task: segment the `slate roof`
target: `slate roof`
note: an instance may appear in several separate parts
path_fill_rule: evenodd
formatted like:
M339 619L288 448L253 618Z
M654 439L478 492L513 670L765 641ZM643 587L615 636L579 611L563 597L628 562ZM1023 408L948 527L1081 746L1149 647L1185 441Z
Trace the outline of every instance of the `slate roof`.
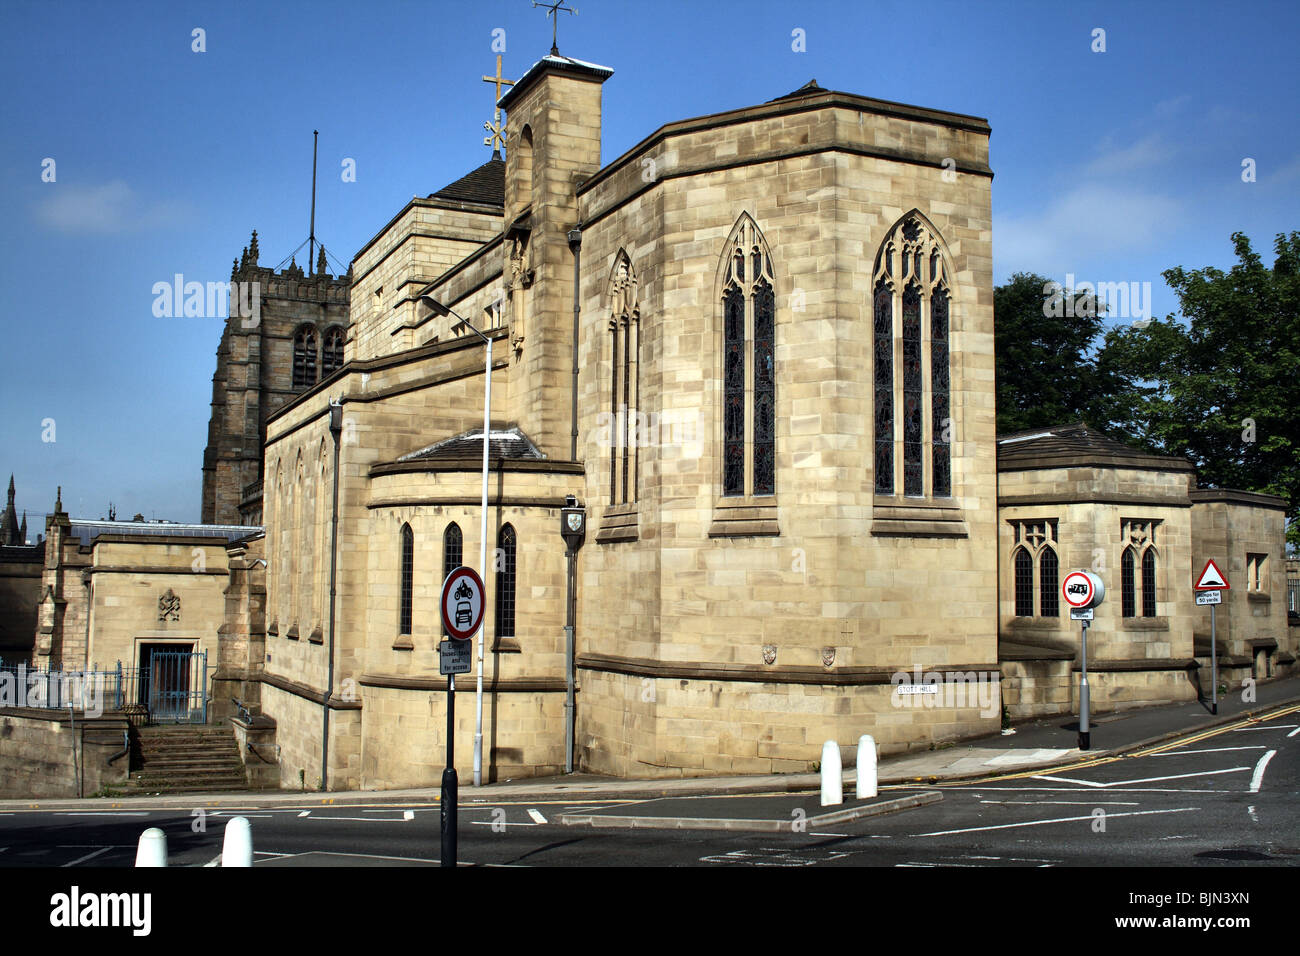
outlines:
M997 443L997 470L1020 470L1095 464L1183 471L1194 471L1192 464L1182 458L1147 452L1111 438L1083 421L1072 424L1025 430L1000 436Z
M504 207L504 184L505 162L495 153L493 158L468 174L429 196L429 198L472 202Z
M215 525L194 524L154 521L113 521L70 518L70 535L80 538L83 546L89 546L95 538L103 534L175 537L203 537L222 538L229 543L262 531L261 526Z
M449 438L402 456L396 460L401 461L482 458L483 434L481 427ZM488 440L490 460L505 459L528 459L541 460L546 457L516 425L502 429L494 428L490 430Z

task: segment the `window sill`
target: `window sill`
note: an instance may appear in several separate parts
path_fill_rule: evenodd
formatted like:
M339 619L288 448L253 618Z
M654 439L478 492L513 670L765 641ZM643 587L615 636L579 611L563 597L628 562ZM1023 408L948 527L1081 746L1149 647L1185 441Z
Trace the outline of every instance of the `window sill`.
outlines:
M776 537L780 535L778 520L778 506L774 496L723 498L715 503L713 518L708 533L709 538L734 537Z
M308 637L309 643L317 645L323 645L323 629L318 624L311 632Z
M287 639L297 641L299 637L298 625L294 624L286 631L285 636Z
M393 644L391 649L398 650L413 650L414 646L411 635L398 635Z
M1058 616L1018 616L1012 618L1008 623L1009 627L1016 630L1058 630L1062 619Z
M878 536L937 537L970 537L962 509L951 499L932 499L874 495L870 534Z
M1170 629L1169 619L1165 617L1120 617L1120 630L1146 631L1166 631Z
M634 541L638 539L638 511L636 503L625 503L627 504L612 505L605 511L600 528L595 539L598 544L626 541Z
M522 648L519 644L516 638L509 637L507 638L501 638L495 641L491 649L491 653L522 653Z
M1269 593L1257 591L1247 591L1246 595L1248 602L1271 603L1271 597Z

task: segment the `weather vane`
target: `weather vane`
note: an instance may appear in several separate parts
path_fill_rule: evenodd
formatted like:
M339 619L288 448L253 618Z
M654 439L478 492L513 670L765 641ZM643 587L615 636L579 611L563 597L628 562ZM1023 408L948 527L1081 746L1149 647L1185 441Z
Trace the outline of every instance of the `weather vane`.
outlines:
M494 153L505 144L503 129L501 124L499 107L495 105L500 99L502 86L514 85L514 81L502 78L502 56L498 54L496 60L496 76L483 76L482 81L495 84L494 115L493 122L484 122L484 129L492 135L484 138L484 145L492 145Z
M558 51L556 34L558 23L558 12L562 11L577 15L577 8L570 8L563 5L563 0L557 0L553 3L540 3L536 0L532 0L532 7L542 7L546 9L548 18L552 18L553 36L551 55L559 55Z

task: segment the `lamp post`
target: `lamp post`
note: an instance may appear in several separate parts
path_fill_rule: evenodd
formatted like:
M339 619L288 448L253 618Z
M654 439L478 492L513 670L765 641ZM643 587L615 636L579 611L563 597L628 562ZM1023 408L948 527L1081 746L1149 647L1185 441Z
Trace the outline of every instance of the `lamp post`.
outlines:
M483 576L487 575L486 562L488 523L488 482L492 355L493 341L463 317L431 296L421 295L420 300L429 306L436 315L456 317L459 324L470 330L486 343L482 475L480 555L480 570ZM484 639L487 616L484 612L483 624L479 628L477 636L476 697L476 714L473 756L473 784L476 788L482 784L483 679Z

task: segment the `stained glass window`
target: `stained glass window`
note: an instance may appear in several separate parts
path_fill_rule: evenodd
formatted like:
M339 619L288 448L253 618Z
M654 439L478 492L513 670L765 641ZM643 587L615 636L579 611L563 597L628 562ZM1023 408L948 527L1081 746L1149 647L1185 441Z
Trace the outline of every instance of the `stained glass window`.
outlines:
M1142 555L1142 603L1143 607L1142 616L1147 617L1155 617L1157 612L1156 605L1156 559L1154 549L1149 546Z
M775 295L771 286L763 281L755 288L754 303L754 473L753 494L758 495L773 494L775 473L775 397L774 340ZM758 253L753 257L758 263Z
M498 537L498 548L496 580L496 639L515 637L516 547L516 537L514 529L509 523L502 527Z
M403 635L412 634L413 562L413 532L408 524L403 524L401 531L400 590L400 612L399 633Z
M1020 617L1032 617L1034 605L1033 564L1032 558L1027 550L1022 547L1016 550L1014 557L1015 591L1015 616Z
M743 495L745 490L744 470L745 414L745 353L744 296L739 287L732 287L724 297L724 495ZM743 256L737 262L743 262Z
M1040 555L1039 564L1040 615L1047 617L1059 617L1059 565L1057 555L1051 547L1045 547Z
M1136 617L1136 601L1135 562L1133 549L1129 547L1123 551L1121 562L1121 590L1122 618Z
M922 410L923 406L920 309L921 299L916 286L909 286L903 294L902 330L903 382L903 435L904 495L919 496L924 494L922 455Z
M950 458L951 424L949 404L950 381L948 327L949 321L947 292L940 288L931 295L931 378L933 494L938 497L949 497L951 493L951 469Z
M875 489L878 494L893 494L894 481L893 338L893 292L883 280L876 289L874 313L874 371L875 413L874 422L875 444Z

